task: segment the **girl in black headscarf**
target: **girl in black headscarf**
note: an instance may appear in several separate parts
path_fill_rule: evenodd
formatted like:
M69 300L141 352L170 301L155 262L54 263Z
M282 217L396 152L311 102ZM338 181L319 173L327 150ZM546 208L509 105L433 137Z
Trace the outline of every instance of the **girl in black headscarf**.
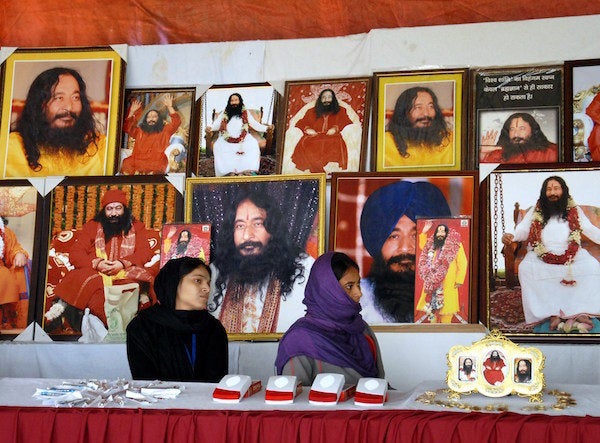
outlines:
M154 287L159 303L138 313L127 327L127 353L133 379L217 382L228 372L228 341L226 332L221 323L205 310L209 294L211 273L209 267L200 259L188 257L169 260L159 272L155 280Z

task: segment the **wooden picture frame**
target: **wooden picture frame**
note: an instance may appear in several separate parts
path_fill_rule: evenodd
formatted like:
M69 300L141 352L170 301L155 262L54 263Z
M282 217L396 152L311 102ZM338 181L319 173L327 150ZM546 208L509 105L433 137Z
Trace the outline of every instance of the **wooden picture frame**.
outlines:
M80 324L84 309L89 307L91 312L105 323L104 300L103 293L110 284L99 272L90 265L97 257L129 262L133 271L112 281L114 286L135 282L139 285L140 306L152 305L156 300L151 284L159 269L162 224L182 220L183 198L177 189L163 176L120 176L111 178L103 177L67 178L57 185L47 197L49 216L45 227L47 234L44 261L40 262L45 270L43 290L44 297L40 297L38 309L39 323L54 340L73 340L80 336ZM134 224L125 236L119 236L119 251L125 251L112 258L112 242L108 247L99 223L89 222L104 211L102 199L108 190L122 190L132 217L144 226ZM63 304L63 309L54 307L59 303ZM142 241L147 238L149 249ZM142 261L143 266L133 264ZM48 314L53 308L55 313ZM111 202L103 202L106 206Z
M471 239L477 238L478 213L477 172L468 171L460 173L427 172L422 174L368 173L332 174L329 238L329 249L345 253L358 263L362 277L361 284L363 295L361 301L363 318L377 330L398 330L399 323L414 323L415 268L417 235L416 222L418 217L435 218L464 217L471 218ZM474 265L477 261L477 249L472 241L466 254L470 271L467 316L466 320L471 323L476 321L477 292L475 288L476 276ZM385 283L393 281L392 286Z
M477 168L480 163L493 164L557 163L563 161L564 151L562 126L563 116L563 65L548 65L546 66L522 66L498 68L486 68L472 69L470 73L471 101L471 116L472 128L470 145L474 147L472 166Z
M356 172L365 170L367 137L368 134L372 78L368 77L361 78L331 79L286 82L279 128L280 132L278 138L282 146L280 149L279 170L281 174L326 173L329 179L332 172ZM334 112L317 106L326 90L328 93L326 102L332 102Z
M374 93L371 166L372 171L388 172L435 171L458 171L466 168L467 152L466 147L467 69L391 72L374 73Z
M124 82L125 62L117 51L108 47L87 48L17 49L7 57L3 64L2 107L0 138L0 178L17 178L72 175L72 176L113 175L117 143L120 132L120 115L122 107L122 93Z
M277 172L276 130L277 108L279 100L279 93L270 83L250 83L237 85L215 85L206 90L199 100L201 108L198 135L198 150L195 172L198 177L209 177L231 175L271 175ZM223 112L230 98L234 94L239 94L248 113L240 119L234 119L232 123L223 120ZM214 144L217 144L217 165L215 170ZM265 127L253 127L253 121ZM230 136L227 126L232 132ZM248 136L253 137L246 140Z
M598 129L597 125L600 120L600 99L596 100L600 91L600 59L566 61L564 65L565 77L565 128L570 128L574 130L565 130L565 160L576 162L600 161L600 147L598 137Z
M122 175L180 173L188 175L192 168L191 160L196 156L194 143L197 129L196 114L198 110L195 87L178 87L176 88L138 88L125 90L125 106L120 147L115 170ZM172 103L175 121L171 118L169 109L166 103ZM162 125L161 130L156 134L157 127Z
M515 341L580 342L597 342L600 338L600 322L595 316L600 313L600 308L588 294L594 295L596 290L587 288L600 277L600 247L595 243L600 241L600 212L597 208L600 202L595 191L600 175L598 168L588 164L579 167L566 165L550 166L536 165L526 169L505 165L490 174L482 184L483 211L482 240L486 255L481 261L482 320L488 328L498 330ZM552 195L553 190L547 191L544 187L545 180L556 175L564 181L575 204L583 213L567 210L567 222L556 216L549 219L547 232L543 220L544 209L538 214L534 209L541 196ZM532 220L540 220L541 243L537 238ZM576 233L575 218L583 230L577 237L569 237L571 230ZM566 239L582 241L578 247ZM515 234L504 240L504 233ZM572 262L566 259L576 252ZM579 317L580 311L588 318ZM545 255L550 251L557 256Z
M314 260L324 252L325 222L325 174L307 174L286 176L280 175L251 177L188 178L186 182L186 222L212 224L211 261L211 297L207 307L223 324L231 339L268 339L280 337L294 321L304 315L304 287ZM261 314L252 319L238 311L242 305L238 300L240 296L246 301L260 294L264 304L256 302Z
M25 180L1 180L0 185L0 215L2 219L2 234L0 238L0 255L2 262L0 269L0 278L2 286L2 292L0 296L0 340L12 339L25 330L35 319L36 300L39 294L37 282L39 278L38 267L40 252L41 231L44 217L43 197L38 193L37 189ZM23 254L26 256L17 258L17 254ZM18 262L24 258L25 263Z

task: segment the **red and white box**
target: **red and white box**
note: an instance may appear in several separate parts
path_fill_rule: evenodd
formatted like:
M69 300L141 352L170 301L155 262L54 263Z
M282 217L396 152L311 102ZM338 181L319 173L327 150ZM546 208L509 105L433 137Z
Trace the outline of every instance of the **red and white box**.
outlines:
M388 384L385 379L377 378L361 378L357 385L354 400L354 405L367 406L382 406L387 401L388 395Z
M339 401L344 385L345 380L344 375L332 373L322 373L317 375L311 387L309 394L309 403L317 405L335 405Z
M262 390L262 384L260 380L256 380L252 381L250 377L246 375L235 375L231 374L223 377L213 392L213 400L222 403L239 403L243 398L247 398Z
M298 381L296 376L283 375L279 376L271 376L268 381L265 393L265 403L270 404L292 404L294 400L302 391L302 384Z

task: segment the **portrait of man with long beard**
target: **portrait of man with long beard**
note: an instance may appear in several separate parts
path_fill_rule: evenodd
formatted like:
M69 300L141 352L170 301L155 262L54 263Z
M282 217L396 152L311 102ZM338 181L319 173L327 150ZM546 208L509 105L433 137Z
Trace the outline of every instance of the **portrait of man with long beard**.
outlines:
M56 176L87 176L112 174L114 170L115 152L119 113L121 108L121 92L124 63L116 51L109 49L75 51L65 50L49 53L17 50L7 58L2 107L0 139L0 163L3 167L0 176L4 178L18 178Z

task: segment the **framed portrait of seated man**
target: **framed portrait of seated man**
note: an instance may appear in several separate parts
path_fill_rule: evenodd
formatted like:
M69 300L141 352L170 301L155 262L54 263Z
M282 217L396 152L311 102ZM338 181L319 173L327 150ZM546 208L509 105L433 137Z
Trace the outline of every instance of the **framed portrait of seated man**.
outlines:
M516 340L537 340L582 342L597 341L600 337L600 301L597 296L597 286L600 282L600 200L596 191L600 173L596 168L568 166L545 168L541 166L524 170L514 166L503 165L491 173L483 183L482 190L487 195L485 220L486 256L482 263L486 263L486 270L481 270L481 293L485 295L485 322L490 329L495 329Z
M124 79L126 45L111 47L43 49L17 49L8 55L2 66L3 73L0 139L0 178L21 178L55 176L79 176L110 175L114 173L116 149L120 132L120 117Z
M279 337L298 319L305 314L304 291L312 265L317 257L324 252L325 202L325 174L300 174L245 177L187 178L185 219L187 223L207 223L211 225L210 265L212 272L208 311L219 319L232 339L270 339Z
M153 282L160 268L161 233L163 225L182 219L183 199L180 191L163 176L135 176L67 178L56 185L46 198L50 209L47 227L47 244L43 246L45 254L40 266L45 272L42 291L44 297L39 297L37 310L39 321L46 333L56 340L75 340L85 334L87 325L100 322L113 341L125 341L125 328L135 313L156 303ZM120 302L127 300L126 307Z
M447 70L384 72L374 74L374 84L375 92L373 114L371 169L382 172L441 171L458 171L465 168L467 157L466 143L467 69L462 69Z
M116 169L122 175L185 173L191 170L191 160L196 156L193 143L195 139L197 106L195 98L196 88L179 88L126 89L121 141Z
M279 126L280 134L278 138L282 144L280 166L282 174L315 173L326 173L329 178L332 172L356 172L364 170L366 161L366 147L370 107L371 85L371 78L350 78L346 79L335 79L286 82L282 110L283 116Z
M255 84L225 85L215 85L207 89L200 97L200 111L197 160L195 170L197 176L204 177L239 176L268 175L274 174L278 172L276 142L277 108L280 95L274 87L267 83L257 83Z
M477 238L476 230L478 214L477 173L471 171L459 173L353 173L333 174L331 182L331 202L329 240L329 249L345 253L356 261L360 268L362 297L360 301L363 319L376 330L390 330L404 323L472 323L476 321L477 305L477 292L474 287L474 265L477 261L477 249L470 239ZM432 234L441 230L440 225L447 227L442 253L433 248ZM441 289L440 303L431 309L431 289ZM429 274L435 274L435 278L428 278Z
M25 330L35 319L36 299L38 295L38 264L40 253L41 232L43 224L44 212L43 198L34 186L26 180L1 180L0 185L0 340L7 340L12 339Z

